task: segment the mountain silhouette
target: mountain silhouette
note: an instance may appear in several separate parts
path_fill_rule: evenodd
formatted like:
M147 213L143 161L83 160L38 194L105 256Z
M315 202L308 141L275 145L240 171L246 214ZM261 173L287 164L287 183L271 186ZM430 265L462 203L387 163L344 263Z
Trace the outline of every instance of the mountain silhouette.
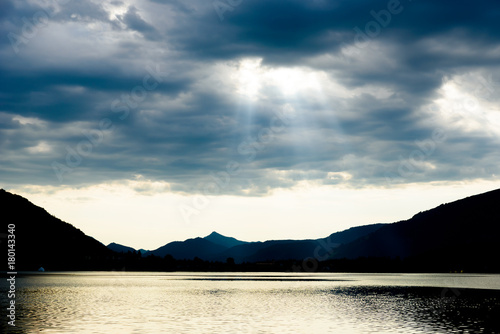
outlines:
M108 244L106 247L111 250L118 253L136 252L136 250L134 248L126 246L119 244L113 242L113 243Z
M328 254L341 245L357 239L375 231L385 225L383 224L368 225L350 228L346 230L334 233L326 238L303 240L274 240L262 242L254 242L243 245L236 246L227 250L223 253L219 255L218 260L229 257L234 258L236 262L251 262L281 260L315 258L329 258Z
M498 236L500 232L500 189L469 197L450 203L441 205L428 211L418 213L410 219L386 225L372 233L340 247L335 252L334 258L385 257L416 258L432 263L436 266L445 265L482 266L484 270L497 265L500 248L498 241Z
M203 270L214 268L210 263L224 263L228 269L236 264L303 260L311 257L324 263L322 268L342 268L373 271L379 270L378 263L386 264L385 270L411 270L444 271L461 269L471 272L500 272L498 260L500 245L497 240L500 230L500 189L458 200L415 215L410 219L390 224L374 224L354 227L332 234L325 238L304 240L272 240L260 242L245 242L213 232L205 237L171 242L155 250L137 252L134 248L114 243L106 246L73 226L55 217L22 197L0 189L0 200L4 209L3 230L8 231L9 224L15 224L16 246L16 270L35 270L42 266L49 270L109 270L116 267L137 270L179 270ZM0 242L6 245L7 233L0 233Z
M249 243L247 242L241 241L231 237L227 237L220 234L214 231L209 235L203 238L204 239L210 241L215 244L223 246L229 248L240 245Z
M363 226L355 227L339 232L334 233L326 238L306 240L273 240L261 242L245 242L213 232L209 235L203 238L189 239L185 241L179 241L171 242L155 250L149 252L145 255L151 254L162 257L166 255L170 255L176 259L193 259L197 257L203 260L214 261L225 261L229 258L233 258L236 263L249 262L259 262L298 259L300 260L311 257L319 256L326 259L325 255L342 244L347 243L373 232L385 225L383 224L372 224Z
M203 238L197 238L189 239L182 242L178 241L169 243L155 250L149 252L148 255L150 254L161 257L165 257L166 255L170 255L176 259L193 259L197 257L205 260L210 259L215 255L227 249L227 247L216 244Z
M42 208L33 204L21 196L12 194L0 188L0 201L4 210L4 217L2 225L2 233L6 233L9 224L15 224L15 234L16 270L36 270L42 266L48 270L79 270L83 269L94 270L102 268L105 262L113 256L113 252L101 243L73 226L51 215ZM6 241L3 237L2 244Z
M343 231L332 233L329 237L322 239L326 241L330 238L330 242L341 244L346 244L354 241L378 230L382 227L389 224L377 223L379 224L374 224L352 227Z

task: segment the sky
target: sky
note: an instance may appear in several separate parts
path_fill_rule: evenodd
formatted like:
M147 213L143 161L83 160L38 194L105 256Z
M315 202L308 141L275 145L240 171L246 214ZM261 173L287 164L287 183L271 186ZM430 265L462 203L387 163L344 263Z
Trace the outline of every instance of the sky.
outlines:
M403 220L437 205L500 187L500 7L491 1L386 0L382 1L276 0L145 0L141 1L1 0L0 11L0 187L23 196L104 243L116 242L136 248L155 249L171 241L207 235L214 231L243 240L319 238L356 225Z

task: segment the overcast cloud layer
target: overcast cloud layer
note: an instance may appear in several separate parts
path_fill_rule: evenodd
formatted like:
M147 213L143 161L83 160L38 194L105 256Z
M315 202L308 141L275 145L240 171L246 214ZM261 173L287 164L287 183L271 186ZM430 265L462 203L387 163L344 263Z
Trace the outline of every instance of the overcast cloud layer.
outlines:
M500 7L491 1L294 1L261 0L179 1L173 0L137 1L41 0L25 1L2 0L0 6L0 180L3 187L23 185L80 186L120 180L150 180L162 185L156 191L264 196L275 188L291 188L304 182L320 185L339 184L355 187L390 186L418 182L497 179L500 172ZM152 191L147 186L136 191Z

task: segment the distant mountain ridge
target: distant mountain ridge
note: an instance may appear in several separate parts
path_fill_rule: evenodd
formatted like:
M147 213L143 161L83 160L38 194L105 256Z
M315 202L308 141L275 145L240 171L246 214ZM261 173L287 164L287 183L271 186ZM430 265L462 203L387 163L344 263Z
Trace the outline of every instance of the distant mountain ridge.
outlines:
M410 259L405 268L410 271L415 262L421 270L442 271L451 268L464 268L469 271L500 272L498 261L500 245L497 240L500 233L500 189L462 199L416 214L410 219L390 224L374 224L355 227L332 234L325 238L305 240L272 240L261 242L250 242L242 241L213 232L205 237L172 242L152 251L137 252L134 248L112 243L106 246L73 226L58 219L26 199L0 189L0 201L8 219L3 219L4 231L10 223L15 224L17 270L34 270L41 266L47 267L51 270L108 270L117 266L131 265L135 268L147 270L154 263L157 268L175 268L172 260L195 259L232 263L252 263L297 260L312 258L326 263L338 259L366 259L358 263L377 263L376 259ZM366 264L357 268L367 268ZM194 268L188 265L181 268Z
M20 252L23 265L30 269L36 268L50 262L54 268L66 269L86 267L90 269L102 262L108 264L114 253L137 253L136 249L116 243L111 243L106 246L72 226L54 217L41 208L36 206L23 197L0 190L0 199L6 206L18 213L21 220L27 222L18 226L21 234L30 233L22 238L30 245L24 249L40 250L33 253L29 252ZM142 256L153 255L163 257L170 255L176 259L192 259L197 258L213 261L224 261L228 258L233 258L237 263L294 259L301 259L314 256L315 252L324 254L332 249L323 250L326 243L330 249L333 242L336 248L341 244L380 228L384 224L374 224L349 229L345 231L334 233L328 237L315 240L273 240L262 242L248 242L221 235L215 231L205 237L172 242L151 251L141 250ZM49 254L53 248L56 255L50 260Z
M390 224L379 223L374 224L352 227L342 231L333 233L323 240L330 239L330 242L333 242L341 244L346 244L354 241L360 238L368 235L380 229L380 228Z
M182 242L178 241L172 242L165 245L155 250L149 252L148 255L151 254L156 256L163 257L167 255L171 255L176 259L193 259L197 257L205 260L211 258L216 254L223 251L228 248L214 243L210 241L203 238L199 238L188 239Z
M303 259L310 257L320 257L325 259L330 258L333 250L343 244L351 242L356 239L362 237L379 229L386 224L374 224L355 227L339 232L334 233L325 238L306 240L272 240L261 242L247 242L224 236L214 231L209 235L203 238L188 239L184 241L179 241L171 242L155 250L149 252L143 255L151 254L162 257L170 255L176 259L192 259L196 257L204 260L217 261L225 261L229 258L233 258L236 263L249 262L258 262L278 260Z

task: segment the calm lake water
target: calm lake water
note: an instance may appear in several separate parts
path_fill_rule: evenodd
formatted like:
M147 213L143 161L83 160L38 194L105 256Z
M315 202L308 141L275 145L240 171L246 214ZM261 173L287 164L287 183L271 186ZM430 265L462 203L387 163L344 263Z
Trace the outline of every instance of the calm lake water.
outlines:
M9 327L5 318L7 297L5 292L0 298L4 313L0 332L15 333L404 333L500 333L500 275L444 274L354 274L330 273L326 274L278 273L150 273L112 272L65 272L18 275L16 301L16 327Z

